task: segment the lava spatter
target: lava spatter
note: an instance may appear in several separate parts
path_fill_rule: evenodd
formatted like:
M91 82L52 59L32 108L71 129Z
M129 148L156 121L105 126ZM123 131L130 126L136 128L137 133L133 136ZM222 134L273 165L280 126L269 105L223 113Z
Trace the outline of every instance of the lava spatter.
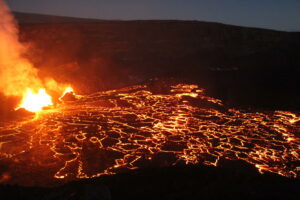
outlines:
M155 92L149 85L145 84L83 96L79 99L65 103L52 110L42 113L37 120L26 122L14 122L2 124L0 128L0 156L1 162L9 167L5 173L9 175L10 179L4 179L8 183L17 183L27 185L41 185L54 184L60 181L68 181L80 178L88 178L151 166L167 166L182 162L189 164L201 164L217 166L220 159L243 160L257 167L260 172L268 171L289 177L299 178L300 165L299 161L300 153L300 145L299 126L300 118L298 114L284 111L264 112L247 112L239 110L226 108L220 100L206 96L204 90L195 85L184 84L170 85L168 91L161 94Z

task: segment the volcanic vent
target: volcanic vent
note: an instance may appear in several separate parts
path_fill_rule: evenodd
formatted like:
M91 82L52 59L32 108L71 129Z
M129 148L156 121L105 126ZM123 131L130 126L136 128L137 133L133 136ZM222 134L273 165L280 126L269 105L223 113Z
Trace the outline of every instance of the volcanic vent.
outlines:
M206 96L203 90L196 85L184 84L173 84L151 82L121 89L95 93L67 101L56 108L40 112L38 118L33 119L29 118L19 121L1 123L0 130L0 153L1 167L5 172L1 174L1 181L7 183L16 183L26 185L50 185L81 178L88 178L151 166L169 166L179 163L212 165L217 166L220 159L243 160L256 166L260 172L268 171L285 176L299 178L299 148L300 144L299 129L300 117L295 113L279 111L269 112L247 112L225 107L220 100Z

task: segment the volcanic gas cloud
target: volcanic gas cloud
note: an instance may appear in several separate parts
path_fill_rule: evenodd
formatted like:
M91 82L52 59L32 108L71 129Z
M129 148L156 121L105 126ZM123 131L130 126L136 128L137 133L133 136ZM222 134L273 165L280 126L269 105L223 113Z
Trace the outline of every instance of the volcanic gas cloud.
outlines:
M50 95L62 93L68 85L63 84L59 84L54 80L50 78L45 78L41 79L39 76L38 69L33 66L24 56L27 48L19 41L17 24L12 14L4 1L0 0L0 71L0 82L1 80L0 91L7 96L12 96L21 97L22 100L18 108L24 108L30 111L35 112L40 111L42 108L53 104L52 99Z

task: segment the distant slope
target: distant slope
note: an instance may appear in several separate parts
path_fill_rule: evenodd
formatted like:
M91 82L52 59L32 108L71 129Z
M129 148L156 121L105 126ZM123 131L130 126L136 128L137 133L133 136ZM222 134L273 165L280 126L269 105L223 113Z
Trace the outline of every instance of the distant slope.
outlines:
M50 24L57 23L71 23L78 22L99 21L96 19L87 19L71 17L57 16L48 15L40 14L25 13L19 12L14 12L14 15L17 20L20 24L28 24L45 23L47 24L52 23Z
M254 28L241 27L216 23L193 21L157 20L139 21L115 21L82 19L39 15L33 14L15 13L20 23L20 31L21 41L29 43L28 58L42 69L42 74L70 82L83 91L95 91L103 89L122 87L130 83L135 84L146 79L154 77L177 77L198 82L202 87L207 88L226 102L267 105L273 104L273 107L294 105L300 109L300 78L300 33L294 32L284 32Z

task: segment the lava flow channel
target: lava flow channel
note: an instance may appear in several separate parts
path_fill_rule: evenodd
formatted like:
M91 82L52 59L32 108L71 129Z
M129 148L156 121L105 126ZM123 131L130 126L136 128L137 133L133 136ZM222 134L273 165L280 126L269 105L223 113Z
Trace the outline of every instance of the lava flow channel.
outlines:
M220 100L205 96L203 90L195 85L180 84L166 87L170 90L157 94L151 85L140 85L122 89L96 93L91 95L84 96L76 101L68 102L54 109L41 112L38 118L29 121L4 123L0 123L0 156L2 173L0 178L1 182L29 185L43 185L61 181L68 181L80 178L88 178L100 176L106 174L114 174L125 170L141 168L149 166L170 166L182 161L188 164L201 164L217 166L220 159L243 160L256 166L261 173L266 171L275 173L285 176L299 178L300 164L299 160L300 150L300 144L299 129L300 119L298 115L294 113L281 111L267 112L247 112L225 108Z

